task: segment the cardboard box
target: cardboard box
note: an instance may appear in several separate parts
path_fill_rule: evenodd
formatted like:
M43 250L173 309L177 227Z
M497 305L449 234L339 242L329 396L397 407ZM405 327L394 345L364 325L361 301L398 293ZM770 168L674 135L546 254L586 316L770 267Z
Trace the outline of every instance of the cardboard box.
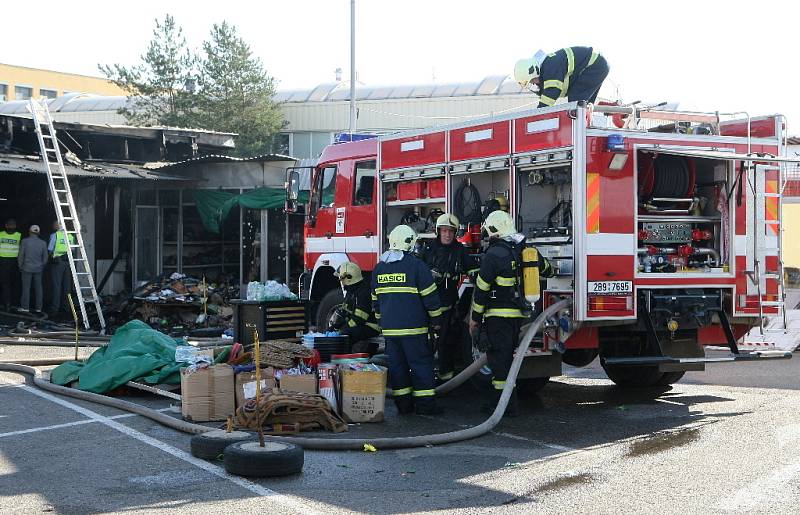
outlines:
M340 368L339 374L341 385L341 413L346 422L382 422L384 418L385 399L387 379L387 369L381 366L379 371L358 371L349 369L345 365Z
M283 375L280 380L280 390L290 392L310 393L314 394L318 393L317 386L317 374L305 374L303 375Z
M256 388L256 376L255 372L242 372L235 375L235 403L237 408L244 404L249 399L255 398ZM274 370L270 367L261 370L261 384L262 392L267 389L271 389L276 387L276 382L274 376Z
M198 422L226 420L228 415L234 414L235 408L233 368L225 363L189 372L189 368L181 368L181 412L184 419Z

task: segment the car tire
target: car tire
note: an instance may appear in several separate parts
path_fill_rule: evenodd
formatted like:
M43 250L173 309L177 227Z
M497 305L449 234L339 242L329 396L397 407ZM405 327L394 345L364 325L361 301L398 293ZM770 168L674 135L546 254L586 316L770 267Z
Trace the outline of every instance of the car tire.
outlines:
M317 308L316 317L316 330L319 332L325 332L328 327L331 318L334 312L344 301L344 296L342 290L337 288L330 291L325 295L322 298Z
M198 458L210 460L217 459L222 456L226 447L232 444L253 439L254 435L250 433L241 431L233 431L229 433L224 430L213 430L208 432L195 435L191 438L190 444L191 454Z
M304 464L304 452L302 448L293 444L273 439L267 439L264 447L260 447L259 442L255 440L235 443L226 448L224 454L224 466L226 471L231 474L248 477L273 477L290 475L301 472Z

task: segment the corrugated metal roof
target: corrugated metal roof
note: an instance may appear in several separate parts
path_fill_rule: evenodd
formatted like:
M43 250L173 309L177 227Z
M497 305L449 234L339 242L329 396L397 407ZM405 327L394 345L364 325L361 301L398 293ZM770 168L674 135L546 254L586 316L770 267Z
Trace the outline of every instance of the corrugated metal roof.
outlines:
M146 169L142 167L101 162L84 163L83 167L73 166L65 162L65 169L68 175L74 177L89 177L109 179L158 180L173 180L186 181L184 177L173 176ZM0 173L6 172L17 173L37 173L45 175L46 171L43 163L38 156L25 156L17 154L0 154Z
M486 76L482 81L445 84L439 84L356 86L356 100L378 100L460 96L508 95L515 94L530 94L521 88L517 82L505 75ZM273 99L277 102L287 103L350 101L349 83L344 82L322 84L310 89L278 91Z
M297 161L297 159L289 156L278 154L265 154L244 158L212 154L195 157L176 162L154 162L145 164L144 167L150 170L172 170L196 164L235 162L256 162Z

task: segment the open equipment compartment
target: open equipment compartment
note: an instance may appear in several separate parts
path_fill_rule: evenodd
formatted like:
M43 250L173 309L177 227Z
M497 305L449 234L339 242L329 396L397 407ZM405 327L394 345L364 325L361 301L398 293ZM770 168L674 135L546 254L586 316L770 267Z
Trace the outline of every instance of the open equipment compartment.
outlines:
M666 148L662 151L646 148L637 150L637 273L649 276L653 274L689 274L696 273L727 274L730 270L732 229L732 203L746 186L742 181L735 182L733 161L672 154Z
M572 153L569 149L555 152L543 153L515 158L516 196L516 222L520 232L526 236L526 242L535 246L543 256L547 258L553 268L554 276L547 281L547 289L553 291L571 291L574 266L573 226L573 164Z

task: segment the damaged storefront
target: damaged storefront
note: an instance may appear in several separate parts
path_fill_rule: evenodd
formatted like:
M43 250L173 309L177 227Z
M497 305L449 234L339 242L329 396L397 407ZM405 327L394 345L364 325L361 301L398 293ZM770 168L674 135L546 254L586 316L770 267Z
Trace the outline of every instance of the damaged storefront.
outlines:
M285 194L284 187L286 169L295 163L295 159L278 155L268 155L245 159L216 155L200 157L156 167L159 173L180 177L185 182L138 184L135 195L134 262L134 284L139 285L156 277L177 274L207 278L209 282L222 283L244 287L250 282L273 280L295 286L302 270L303 214L286 215L284 211Z

